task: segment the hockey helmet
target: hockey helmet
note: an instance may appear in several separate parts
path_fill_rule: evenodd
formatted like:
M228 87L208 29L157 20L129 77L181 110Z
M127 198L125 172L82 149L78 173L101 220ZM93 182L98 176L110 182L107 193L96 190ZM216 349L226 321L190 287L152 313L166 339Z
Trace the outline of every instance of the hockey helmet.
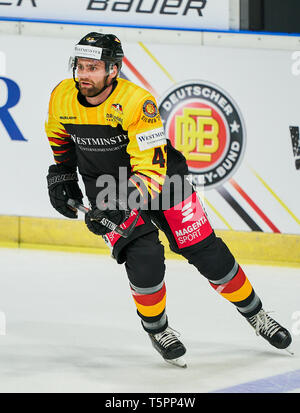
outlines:
M103 34L95 32L90 32L82 38L79 42L75 47L74 64L74 68L76 69L78 58L87 58L92 59L101 60L105 62L106 73L110 74L112 70L114 65L117 65L119 74L122 65L122 61L124 54L120 40L116 36L112 34Z

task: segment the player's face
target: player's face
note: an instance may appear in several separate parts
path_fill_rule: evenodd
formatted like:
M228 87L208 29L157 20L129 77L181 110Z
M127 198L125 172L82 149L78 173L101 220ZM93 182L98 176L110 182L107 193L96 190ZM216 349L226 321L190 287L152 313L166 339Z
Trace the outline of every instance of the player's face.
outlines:
M79 58L77 65L77 75L79 86L81 94L88 97L92 97L97 95L104 86L106 74L105 67L105 63L102 61L90 59Z

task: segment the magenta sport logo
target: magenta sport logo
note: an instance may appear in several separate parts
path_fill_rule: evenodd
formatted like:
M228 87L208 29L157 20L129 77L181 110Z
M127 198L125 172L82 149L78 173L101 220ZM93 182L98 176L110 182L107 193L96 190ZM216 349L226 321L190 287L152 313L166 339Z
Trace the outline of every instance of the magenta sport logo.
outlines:
M190 246L206 238L212 233L212 229L198 196L196 192L193 192L189 197L173 207L165 211L164 210L164 215L172 231L179 249Z
M205 185L206 190L220 186L235 173L243 157L246 141L246 133L243 118L237 105L227 92L209 82L198 80L191 80L176 84L163 95L160 101L159 109L166 133L175 148L185 156L194 185Z

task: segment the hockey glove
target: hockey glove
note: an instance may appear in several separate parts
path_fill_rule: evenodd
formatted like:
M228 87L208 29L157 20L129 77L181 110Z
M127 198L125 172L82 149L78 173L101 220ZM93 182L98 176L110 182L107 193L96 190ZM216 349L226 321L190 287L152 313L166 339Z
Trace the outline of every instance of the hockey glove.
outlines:
M100 210L95 207L88 212L85 216L85 222L87 226L90 231L97 235L104 235L112 231L111 229L101 224L101 220L104 218L109 220L115 224L119 225L125 221L127 217L126 211L122 210Z
M47 178L50 201L53 207L61 214L69 218L76 219L77 217L77 211L76 211L66 204L69 198L77 200L82 204L83 195L79 187L78 183L78 178L77 174L74 170L70 170L60 165L50 165L48 173Z

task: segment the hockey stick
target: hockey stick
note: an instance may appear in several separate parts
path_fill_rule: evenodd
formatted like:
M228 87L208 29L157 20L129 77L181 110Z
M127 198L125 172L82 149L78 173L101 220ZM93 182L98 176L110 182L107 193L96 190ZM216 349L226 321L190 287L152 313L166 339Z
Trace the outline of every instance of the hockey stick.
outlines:
M117 233L123 237L126 238L131 234L135 227L139 218L141 213L141 209L140 208L137 215L132 223L125 229L120 226L124 224L124 223L128 217L126 217L122 224L118 225L114 223L108 219L104 217L98 222L104 226L112 231ZM86 214L90 211L89 209L79 202L73 199L68 199L67 204L73 208L75 208Z

